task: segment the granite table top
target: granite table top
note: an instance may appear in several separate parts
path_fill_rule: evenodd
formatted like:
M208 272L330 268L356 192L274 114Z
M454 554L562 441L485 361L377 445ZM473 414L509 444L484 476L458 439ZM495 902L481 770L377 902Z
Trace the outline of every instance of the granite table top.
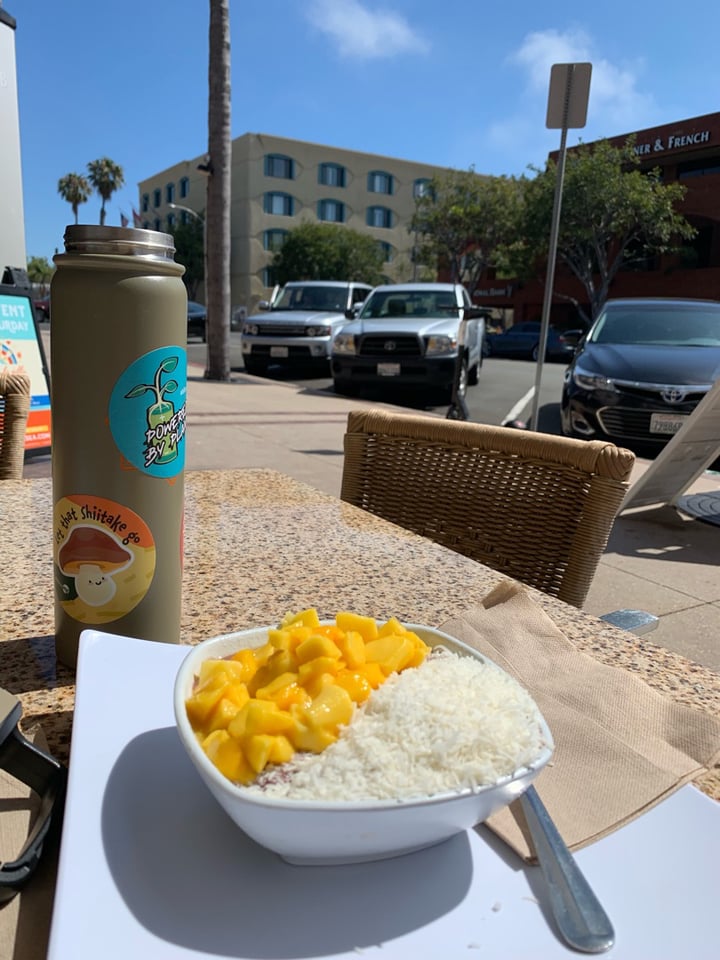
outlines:
M314 606L323 618L333 618L340 608L437 626L477 603L504 577L496 572L278 472L267 470L187 472L185 504L185 554L181 643L190 645L212 636L277 621L288 611ZM0 684L20 698L23 708L22 728L40 723L52 754L66 763L70 755L75 688L75 672L56 663L53 632L52 488L50 479L3 481L0 502L4 560L0 604ZM551 597L532 590L533 596L577 648L606 664L629 671L674 700L720 717L720 675L644 638L628 634ZM696 784L714 799L720 799L720 770L712 770Z

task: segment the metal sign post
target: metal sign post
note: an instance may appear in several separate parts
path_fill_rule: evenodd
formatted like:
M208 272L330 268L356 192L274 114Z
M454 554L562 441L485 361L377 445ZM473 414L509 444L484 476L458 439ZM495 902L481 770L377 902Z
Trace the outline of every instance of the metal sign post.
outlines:
M547 129L562 129L554 198L538 352L530 430L537 430L541 379L547 343L555 268L562 193L565 165L567 129L572 128L583 128L586 123L592 65L588 63L554 64L551 69L546 125Z

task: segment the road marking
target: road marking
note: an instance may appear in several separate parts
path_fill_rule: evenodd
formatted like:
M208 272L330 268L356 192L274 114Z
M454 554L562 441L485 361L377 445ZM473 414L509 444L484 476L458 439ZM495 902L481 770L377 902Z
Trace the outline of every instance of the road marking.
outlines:
M535 386L532 386L527 392L510 410L501 421L502 424L519 418L520 415L533 398L535 393Z

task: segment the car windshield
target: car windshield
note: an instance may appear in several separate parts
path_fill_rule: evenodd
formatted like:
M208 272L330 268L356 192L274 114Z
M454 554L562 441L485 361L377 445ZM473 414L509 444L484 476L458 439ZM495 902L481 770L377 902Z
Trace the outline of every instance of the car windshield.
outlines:
M272 310L304 310L334 312L345 312L347 300L347 289L342 287L322 286L286 287L279 298L273 305Z
M588 338L590 342L602 344L649 344L675 346L720 346L720 305L716 308L700 305L662 304L626 305L606 308L601 313L596 324Z
M411 318L424 316L442 318L459 314L453 291L377 291L367 300L360 314L360 319L390 318L395 319L405 317Z

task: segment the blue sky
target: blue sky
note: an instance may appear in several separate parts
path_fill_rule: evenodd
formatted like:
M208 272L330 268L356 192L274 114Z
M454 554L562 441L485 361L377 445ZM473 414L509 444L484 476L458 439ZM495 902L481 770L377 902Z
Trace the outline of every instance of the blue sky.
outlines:
M590 61L593 67L587 126L568 134L568 145L720 111L720 2L699 0L687 8L664 1L650 5L619 0L580 4L575 0L506 0L490 3L472 0L231 0L232 137L248 132L271 134L491 174L522 174L559 146L559 131L544 128L551 64ZM117 7L92 0L0 0L17 22L16 47L27 255L52 257L73 214L57 193L57 181L68 172L86 173L86 162L108 155L125 169L126 185L111 201L106 222L114 225L138 203L138 182L174 163L206 152L207 140L208 0L127 0ZM100 202L95 196L80 210L80 222L98 222Z

